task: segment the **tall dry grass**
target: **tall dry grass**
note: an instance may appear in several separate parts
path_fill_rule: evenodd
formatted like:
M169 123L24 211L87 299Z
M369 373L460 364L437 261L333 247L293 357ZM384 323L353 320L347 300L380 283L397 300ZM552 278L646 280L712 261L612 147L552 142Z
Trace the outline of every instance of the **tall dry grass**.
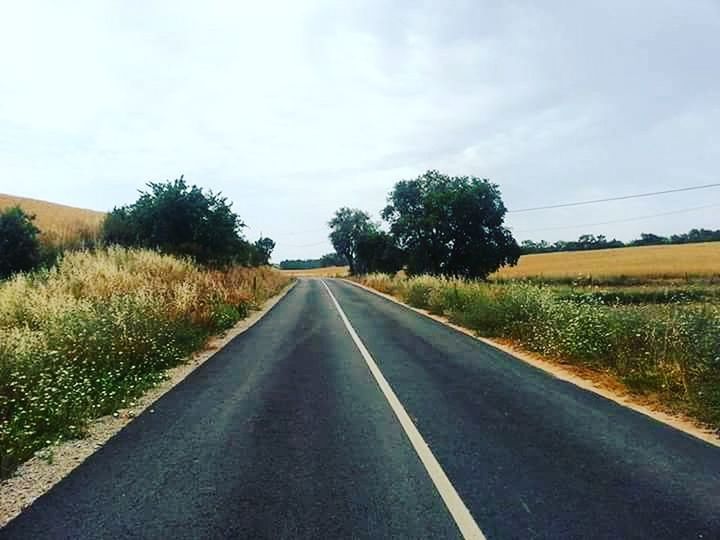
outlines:
M231 326L264 300L277 292L289 281L288 277L270 268L234 268L227 271L207 271L188 261L145 250L110 249L93 252L74 252L65 255L53 269L27 275L20 275L0 285L0 476L6 475L39 448L63 439L81 435L88 419L111 412L161 379L163 370L182 361L191 352L201 347L209 335Z

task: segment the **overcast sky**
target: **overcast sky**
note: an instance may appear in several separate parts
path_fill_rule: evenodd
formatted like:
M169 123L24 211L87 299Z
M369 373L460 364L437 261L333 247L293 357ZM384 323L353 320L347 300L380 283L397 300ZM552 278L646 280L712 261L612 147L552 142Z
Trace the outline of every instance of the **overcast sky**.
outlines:
M190 182L225 193L248 226L247 236L269 235L278 242L274 259L314 257L330 251L326 223L336 208L345 205L365 209L378 218L392 184L432 168L448 173L487 177L500 185L508 209L720 182L720 0L528 1L320 1L254 2L58 1L5 0L0 14L0 191L100 210L132 202L145 182L185 176ZM518 239L572 239L585 232L631 239L643 232L676 233L695 227L720 228L720 188L661 197L507 216ZM641 220L597 226L584 225L714 205L708 208Z

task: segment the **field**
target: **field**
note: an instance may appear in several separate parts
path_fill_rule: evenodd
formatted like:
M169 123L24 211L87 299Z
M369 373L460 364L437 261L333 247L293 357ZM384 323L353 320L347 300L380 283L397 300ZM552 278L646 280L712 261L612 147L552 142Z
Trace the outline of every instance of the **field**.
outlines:
M305 270L281 270L281 272L289 276L296 277L347 277L349 270L347 266L334 266L332 267L327 267Z
M101 223L104 218L105 214L101 212L62 205L22 197L0 194L0 209L18 205L28 213L36 215L35 225L41 230L43 241L49 244L65 246L76 244L83 240L93 240L97 235Z
M523 255L516 267L507 267L492 275L491 280L503 279L536 278L543 281L571 281L579 278L584 281L592 280L599 283L616 281L645 282L652 280L683 279L720 280L720 242L707 243L636 247L602 250Z
M189 353L202 348L209 336L232 326L252 309L281 289L291 278L267 267L255 268L234 267L224 271L204 269L189 261L144 250L110 248L106 250L67 252L55 268L25 275L21 274L0 284L0 478L11 473L17 465L45 446L82 435L88 421L128 405L146 389L162 379L164 370L183 361Z

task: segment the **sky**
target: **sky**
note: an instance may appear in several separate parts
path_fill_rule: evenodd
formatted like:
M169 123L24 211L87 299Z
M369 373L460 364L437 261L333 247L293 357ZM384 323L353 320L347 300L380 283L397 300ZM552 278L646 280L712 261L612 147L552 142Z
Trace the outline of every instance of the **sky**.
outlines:
M512 214L515 209L720 182L720 0L546 1L306 1L220 2L76 0L72 2L3 0L0 21L0 192L100 210L133 202L146 182L179 178L226 195L247 226L246 237L270 236L278 242L273 260L316 257L331 251L326 223L339 206L361 207L377 219L394 184L435 168L447 174L485 177L498 184L509 212L506 222L518 239L573 239L586 232L629 240L644 232L672 235L695 227L720 228L720 188L580 207Z

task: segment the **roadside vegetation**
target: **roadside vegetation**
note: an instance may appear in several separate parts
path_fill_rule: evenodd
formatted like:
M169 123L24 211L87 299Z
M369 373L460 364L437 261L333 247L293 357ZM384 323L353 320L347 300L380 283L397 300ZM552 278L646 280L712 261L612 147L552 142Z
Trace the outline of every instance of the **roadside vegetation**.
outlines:
M399 181L388 195L388 204L382 212L386 230L370 219L368 212L341 207L330 222L330 238L337 252L347 259L351 276L361 283L397 297L412 306L422 308L487 337L500 338L551 359L613 374L633 392L651 395L720 429L720 242L707 242L720 238L720 231L696 230L667 238L645 233L628 248L621 242L584 234L577 242L535 243L526 241L519 246L504 224L506 211L497 185L475 177L452 177L430 170L416 179Z
M450 321L475 331L481 336L511 340L526 349L554 359L612 373L636 393L656 396L670 406L689 413L716 428L720 427L720 300L717 288L688 286L628 287L618 289L582 286L557 286L520 281L497 283L427 276L409 278L376 274L357 277L358 281L379 291L396 296L410 305L447 317Z
M134 399L164 378L163 371L187 359L189 354L203 348L209 337L229 328L287 285L292 277L267 266L275 243L267 237L251 243L242 236L243 223L223 197L186 184L182 178L173 182L151 183L135 204L113 210L103 221L97 241L79 250L59 245L51 260L43 260L39 238L42 234L31 215L16 207L0 212L0 258L4 264L0 284L0 479L9 475L21 463L46 446L82 435L91 419L131 406Z
M190 353L201 348L209 336L229 328L285 285L290 279L270 268L231 268L223 270L204 269L191 261L144 250L111 248L94 252L76 252L65 255L54 269L29 275L19 275L0 286L0 471L3 477L40 448L64 439L81 436L89 420L130 404L131 400L161 379L163 370L179 363Z

